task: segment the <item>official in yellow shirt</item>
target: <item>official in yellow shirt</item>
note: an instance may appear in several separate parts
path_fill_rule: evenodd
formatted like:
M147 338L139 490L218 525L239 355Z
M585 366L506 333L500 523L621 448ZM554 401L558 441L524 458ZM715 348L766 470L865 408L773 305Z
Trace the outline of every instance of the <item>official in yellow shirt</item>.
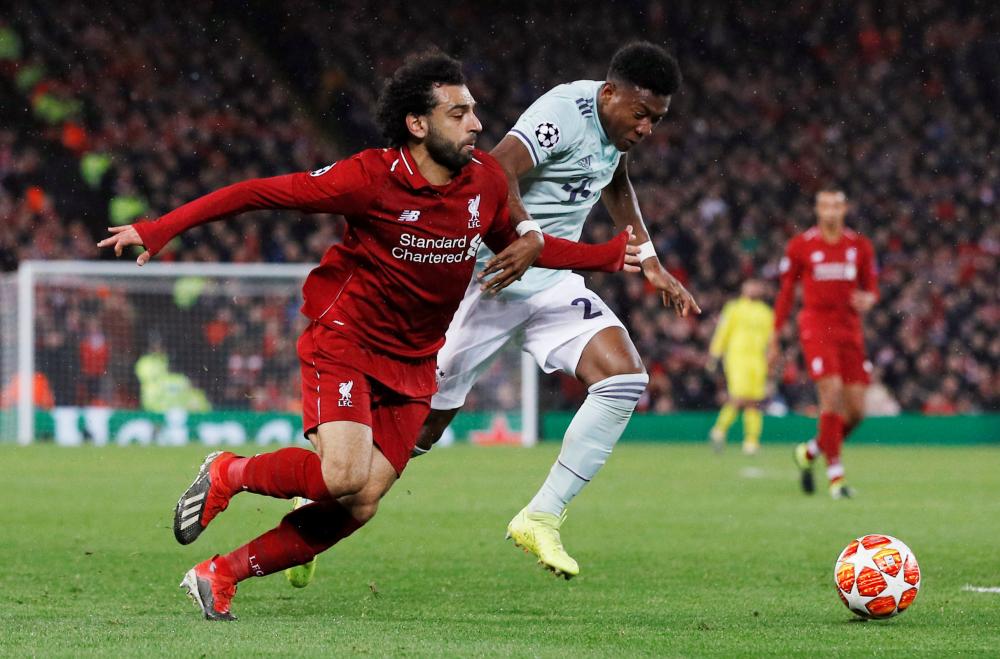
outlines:
M766 351L773 328L774 314L770 306L762 300L766 289L761 281L750 279L742 285L740 297L727 303L724 307L710 346L710 368L714 369L721 357L727 383L728 401L722 408L709 434L713 447L720 451L724 446L728 430L742 410L744 431L743 450L747 455L758 452L764 417L759 407L766 395L768 370Z

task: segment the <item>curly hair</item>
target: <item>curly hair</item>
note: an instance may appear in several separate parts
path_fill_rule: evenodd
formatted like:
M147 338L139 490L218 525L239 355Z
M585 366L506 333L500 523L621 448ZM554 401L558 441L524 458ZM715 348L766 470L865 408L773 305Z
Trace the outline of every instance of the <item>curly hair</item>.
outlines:
M666 96L673 94L679 89L681 82L681 74L677 60L663 48L647 41L635 41L624 46L617 51L612 59L607 76L608 80L617 80L633 84L640 88L648 90L657 95Z
M411 137L405 119L409 114L420 115L429 113L437 103L433 93L434 86L444 85L465 85L461 62L439 51L433 50L409 56L385 83L377 101L374 119L391 147L400 147Z

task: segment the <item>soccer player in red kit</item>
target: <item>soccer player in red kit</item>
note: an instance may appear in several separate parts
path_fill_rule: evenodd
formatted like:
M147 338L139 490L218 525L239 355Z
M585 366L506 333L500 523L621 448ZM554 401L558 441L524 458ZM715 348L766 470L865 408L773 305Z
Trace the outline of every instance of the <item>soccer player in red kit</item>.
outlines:
M863 420L865 391L869 381L870 364L866 359L860 319L877 301L877 270L873 247L867 239L843 225L848 206L844 192L836 187L818 191L815 204L818 225L792 238L781 262L781 289L775 305L775 331L770 339L769 360L773 364L779 352L779 333L791 311L797 283L803 282L803 304L798 318L800 342L807 368L817 387L820 413L816 438L795 448L795 459L801 471L802 488L807 493L813 493L812 462L822 452L826 461L831 496L836 499L850 497L854 492L846 485L840 456L843 439Z
M119 228L99 246L146 246L138 261L141 266L177 234L196 225L254 209L285 208L345 215L348 227L343 243L331 247L305 281L303 312L312 321L297 343L302 375L304 428L316 451L292 447L247 458L224 452L210 454L175 509L174 534L181 544L192 543L238 492L246 491L279 498L307 497L315 502L289 512L275 528L224 556L217 555L191 568L181 583L209 619L231 620L230 604L239 581L303 564L357 530L374 515L379 501L405 469L435 389L435 358L473 272L478 247L483 241L499 254L488 272L521 273L530 265L615 271L623 266L628 232L603 245L583 245L542 235L535 226L511 225L507 207L507 178L494 158L473 147L481 128L458 62L440 53L411 58L389 79L378 102L377 118L392 147L368 150L317 171L240 182L191 202L156 220Z

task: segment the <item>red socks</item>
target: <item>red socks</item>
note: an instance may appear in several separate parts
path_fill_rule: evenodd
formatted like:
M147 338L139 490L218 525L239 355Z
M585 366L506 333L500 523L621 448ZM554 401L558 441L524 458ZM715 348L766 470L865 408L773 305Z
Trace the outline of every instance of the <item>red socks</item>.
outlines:
M299 495L315 501L320 501L331 498L323 478L320 458L315 452L302 448L290 447L246 458L235 458L226 465L225 481L236 491L243 490L276 498L289 499Z
M840 464L840 452L844 434L844 424L843 419L840 415L830 412L822 412L819 418L817 443L826 460L828 467Z
M314 451L291 447L247 458L238 457L221 466L225 483L234 491L246 491L283 499L301 496L312 499L313 503L290 512L277 527L216 560L216 564L222 573L239 581L252 576L264 576L291 567L304 564L362 526L343 506L331 498L323 478L320 458Z
M855 421L849 424L844 421L842 437L845 441L857 427L860 423L860 421Z
M252 576L263 576L306 563L314 557L350 535L363 525L351 516L345 508L335 501L321 501L296 509L285 516L277 527L216 560L217 564L225 574L240 581Z

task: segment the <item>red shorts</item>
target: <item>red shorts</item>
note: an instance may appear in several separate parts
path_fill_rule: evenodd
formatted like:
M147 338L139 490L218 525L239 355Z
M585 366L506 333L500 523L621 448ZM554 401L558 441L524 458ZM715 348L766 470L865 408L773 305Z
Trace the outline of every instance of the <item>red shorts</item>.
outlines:
M863 346L852 340L827 340L817 339L801 343L807 369L813 381L832 376L840 376L844 384L870 384L871 364L866 358Z
M301 334L297 347L302 378L303 406L303 426L307 434L323 423L335 421L350 421L370 426L374 442L398 474L402 473L409 460L420 429L430 410L430 395L408 396L387 387L370 373L372 364L365 359L366 351L344 337L314 323Z

